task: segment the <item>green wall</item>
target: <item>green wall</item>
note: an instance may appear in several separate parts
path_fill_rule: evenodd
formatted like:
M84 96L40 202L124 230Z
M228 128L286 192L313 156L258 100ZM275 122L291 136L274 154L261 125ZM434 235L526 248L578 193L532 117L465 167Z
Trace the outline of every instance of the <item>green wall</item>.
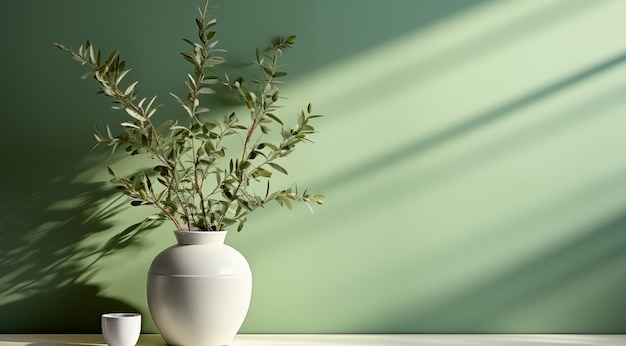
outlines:
M239 76L255 53L279 34L298 34L298 44L283 57L291 76L282 94L290 98L283 112L290 115L309 102L326 117L317 123L316 145L306 146L287 164L291 178L327 195L327 203L312 215L303 207L290 212L273 206L253 216L242 233L230 232L227 242L247 256L255 276L253 299L243 333L626 333L626 79L625 2L597 0L454 1L420 0L215 1L220 45L228 50L226 71ZM169 227L124 231L146 212L126 207L127 201L112 197L105 170L107 164L123 168L126 162L101 151L91 152L93 125L118 124L125 116L108 109L109 102L95 94L95 83L79 80L84 70L51 44L57 41L76 48L88 38L106 51L119 47L143 95L160 94L161 114L181 115L167 92L182 93L187 66L177 53L187 48L180 38L194 36L194 1L13 1L0 4L2 90L1 97L0 292L0 332L99 332L99 313L106 311L135 310L145 314L144 332L155 332L145 302L145 274L153 256L174 242Z

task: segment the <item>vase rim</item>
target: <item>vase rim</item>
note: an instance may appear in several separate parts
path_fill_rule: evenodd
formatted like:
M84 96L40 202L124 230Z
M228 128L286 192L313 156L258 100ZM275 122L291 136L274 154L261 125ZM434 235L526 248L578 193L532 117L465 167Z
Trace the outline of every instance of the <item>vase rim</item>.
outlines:
M175 228L174 233L178 232L181 233L225 233L229 231L225 230L215 231L207 230L203 230L197 227L190 227L192 228L187 228L182 230L176 229Z
M129 318L134 318L142 316L140 315L142 314L131 312L109 312L111 313L106 313L102 314L103 319L104 318L112 318L116 319Z
M228 231L184 231L174 230L173 232L177 241L179 245L202 245L219 244L223 244Z

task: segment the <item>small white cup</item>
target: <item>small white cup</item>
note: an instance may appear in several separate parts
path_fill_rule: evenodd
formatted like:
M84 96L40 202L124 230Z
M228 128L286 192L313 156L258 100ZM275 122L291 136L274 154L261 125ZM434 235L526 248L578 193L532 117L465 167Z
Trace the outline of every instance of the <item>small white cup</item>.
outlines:
M101 321L102 333L106 343L110 346L134 346L137 344L141 331L141 315L137 313L106 313L101 316Z

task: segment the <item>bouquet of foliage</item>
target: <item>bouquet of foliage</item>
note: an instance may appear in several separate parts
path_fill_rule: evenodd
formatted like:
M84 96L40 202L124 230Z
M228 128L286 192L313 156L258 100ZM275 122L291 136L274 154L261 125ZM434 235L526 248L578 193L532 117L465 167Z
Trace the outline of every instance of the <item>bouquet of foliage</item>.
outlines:
M170 220L179 231L191 230L221 231L236 223L238 232L242 229L249 213L273 201L291 209L294 202L323 204L321 194L310 195L307 191L299 192L296 187L276 189L269 182L274 173L287 174L287 170L279 164L279 160L291 154L299 144L310 141L308 136L316 132L310 121L321 116L312 114L311 104L299 113L295 125L289 129L276 113L278 107L280 79L288 73L279 70L278 60L282 53L294 44L296 36L282 37L262 54L256 52L256 65L260 68L261 78L247 82L241 78L231 81L226 74L222 79L214 68L225 61L214 39L216 20L208 18L208 0L202 8L198 6L199 16L195 19L198 31L198 40L182 39L191 46L190 52L181 53L183 58L193 66L193 73L189 73L185 82L188 92L185 97L173 95L189 118L184 125L177 120L168 120L155 125L153 116L157 111L156 98L139 98L136 89L138 81L122 86L129 70L116 49L103 61L100 51L88 41L76 51L55 42L57 47L70 53L73 59L91 69L83 78L94 76L100 87L99 93L113 99L113 108L125 111L130 119L121 123L121 133L115 136L108 125L105 131L95 130L96 146L103 145L111 147L113 152L122 147L130 156L148 155L159 163L148 169L140 170L128 177L119 176L109 167L108 172L119 191L130 197L132 206L153 206L158 212L145 220ZM234 112L217 120L204 115L210 110L202 105L201 95L214 94L219 91L235 94L249 112L249 121L241 123ZM243 145L230 149L225 140L228 136L239 136ZM281 131L275 142L270 142L267 135L273 131Z

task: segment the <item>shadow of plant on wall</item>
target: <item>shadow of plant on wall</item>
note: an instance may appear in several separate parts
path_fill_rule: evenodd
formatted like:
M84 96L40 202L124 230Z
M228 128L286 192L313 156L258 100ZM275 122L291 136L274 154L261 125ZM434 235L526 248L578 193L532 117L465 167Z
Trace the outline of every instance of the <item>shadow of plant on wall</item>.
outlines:
M102 296L100 287L88 282L98 271L96 263L111 252L138 247L144 233L156 225L133 225L120 232L114 232L112 218L124 207L125 200L112 197L111 186L105 182L81 182L77 177L87 166L65 171L62 176L49 182L40 182L41 185L27 191L38 191L0 205L0 266L0 315L12 317L2 322L0 333L55 332L98 332L93 328L99 326L99 314L108 311L137 311L126 302ZM28 178L24 181L37 181Z

